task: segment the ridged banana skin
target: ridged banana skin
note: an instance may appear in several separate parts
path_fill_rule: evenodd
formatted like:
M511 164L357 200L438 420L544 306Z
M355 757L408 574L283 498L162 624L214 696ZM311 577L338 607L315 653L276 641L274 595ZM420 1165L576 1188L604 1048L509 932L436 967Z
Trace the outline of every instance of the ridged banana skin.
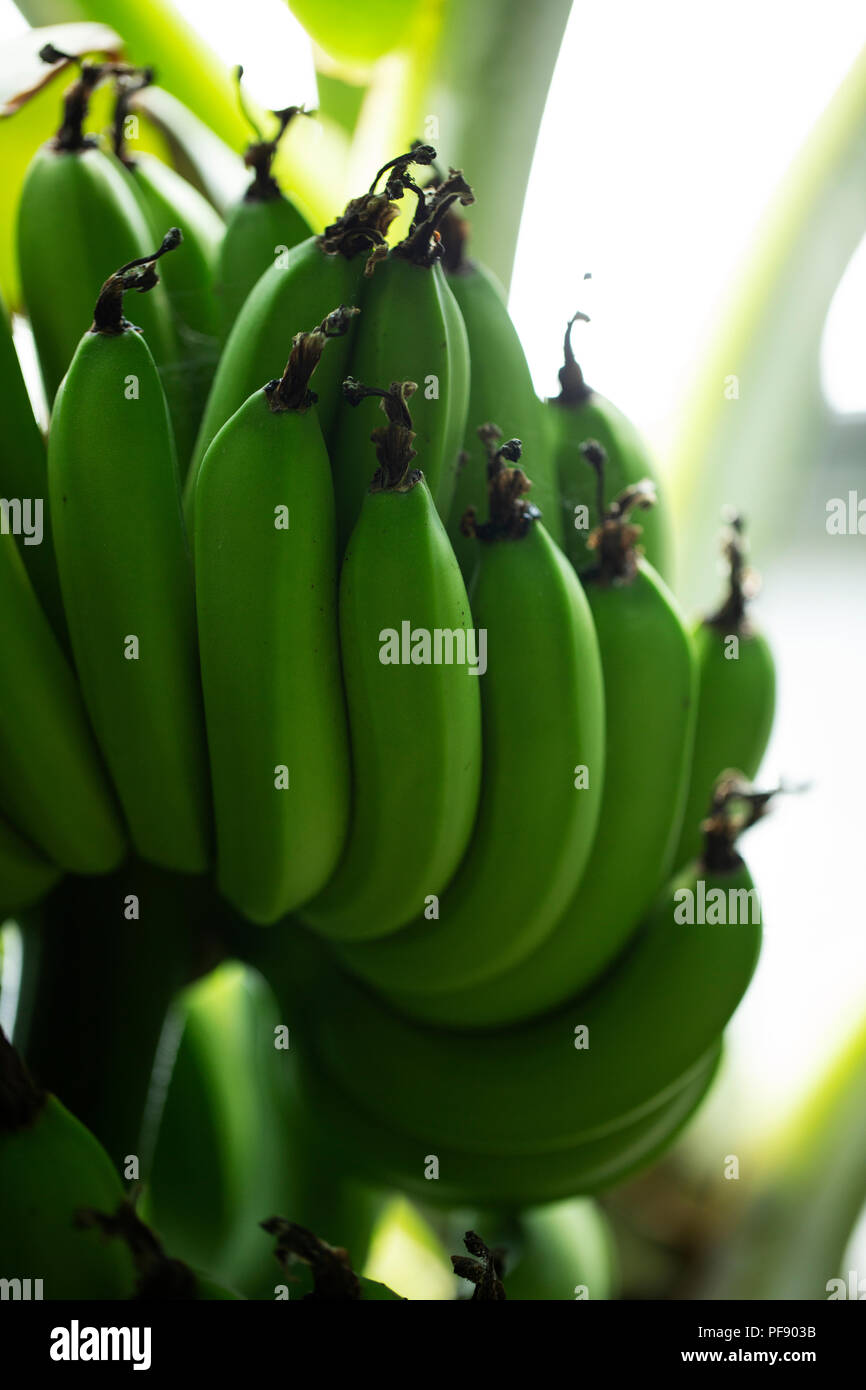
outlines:
M629 951L597 986L549 1015L516 1027L480 1035L452 1033L409 1021L339 971L327 968L314 986L317 1010L304 1018L306 1045L322 1070L377 1122L438 1146L491 1156L565 1150L639 1120L677 1090L719 1041L752 976L760 946L761 924L691 926L675 921L676 892L684 888L697 892L697 866L662 892ZM746 867L725 875L701 874L707 886L749 891L753 886ZM589 1047L576 1047L576 1028L587 1026Z
M654 481L660 493L656 470L635 427L608 399L593 390L586 401L576 406L560 406L553 401L546 401L548 426L556 458L562 510L565 550L578 572L582 573L596 564L597 556L586 546L590 530L598 524L596 474L580 452L581 443L594 439L602 445L606 454L604 496L607 507L627 487L648 478ZM643 530L641 542L646 558L666 581L671 582L672 542L668 506L660 505L641 514L640 523ZM578 504L588 507L589 529L576 529L574 509Z
M184 500L188 530L192 535L195 482L202 458L218 431L252 394L274 377L275 370L287 361L293 334L319 325L337 305L357 305L364 257L325 256L315 238L310 238L289 252L285 266L272 264L248 296L223 349L203 417L185 487ZM315 373L315 391L318 398L317 412L324 437L328 438L348 363L349 342L355 329L350 327L349 333L330 342ZM365 442L364 454L369 458L369 444Z
M483 738L482 791L474 836L458 873L439 904L439 920L425 920L420 912L411 925L383 941L340 947L337 954L350 969L381 989L436 994L477 985L528 956L554 926L581 878L597 826L604 775L604 717L601 663L588 603L570 565L538 521L522 539L479 542L482 553L472 600L475 628L487 631L487 673L480 678ZM576 789L575 769L582 764L589 768L589 787Z
M148 222L154 246L158 244L170 226L180 226L184 240L172 255L161 262L159 272L175 318L196 334L216 337L218 330L218 310L215 297L215 279L221 243L225 232L225 225L211 204L180 174L156 156L144 153L136 155L134 165L127 172Z
M59 878L61 871L39 855L4 821L0 820L0 924L9 914L32 905L44 896Z
M347 549L340 578L340 637L352 752L353 807L349 835L342 860L324 892L301 913L303 920L335 940L363 940L394 931L423 912L426 897L443 891L457 869L471 836L479 797L482 753L480 679L466 664L382 664L380 656L385 629L401 634L404 621L425 632L471 630L472 617L462 575L424 479L407 492L368 492Z
M721 772L733 767L752 779L757 773L770 738L775 708L776 679L773 655L765 638L759 631L740 634L737 659L725 657L726 636L719 628L700 622L693 631L699 674L697 719L692 763L681 834L673 862L678 867L698 854L702 839L700 825L708 813L713 785Z
M507 310L504 292L491 271L473 262L466 270L449 276L447 280L461 311L468 337L471 367L470 392L463 446L464 458L459 468L448 520L447 529L468 585L478 563L478 548L474 541L460 533L460 520L470 505L483 512L487 493L485 452L477 433L478 427L491 421L500 427L506 440L517 436L523 443L522 465L532 481L531 501L540 508L547 531L561 547L563 542L562 512L556 470L542 403L537 399L522 345Z
M104 774L76 682L30 584L12 535L0 536L0 688L3 692L0 720L0 810L20 833L54 862L73 873L104 874L117 866L125 852L125 837L109 784Z
M488 1028L522 1021L554 1009L586 988L623 949L670 872L688 784L696 702L696 666L692 643L666 586L646 562L642 562L631 584L610 586L588 583L586 590L601 654L605 699L606 751L604 785L599 822L589 861L577 890L554 928L528 959L470 989L439 996L392 992L390 998L410 1015L449 1027Z
M73 1222L77 1211L88 1208L113 1214L125 1196L123 1187L105 1151L91 1133L54 1098L50 1096L31 1127L0 1135L0 1270L4 1278L43 1279L43 1299L127 1299L134 1295L136 1278L132 1257L122 1240L105 1240L97 1229L78 1229Z
M350 795L349 747L340 671L334 505L330 466L315 411L273 413L261 389L224 426L208 451L199 476L195 507L195 561L199 643L216 823L218 885L241 914L260 924L271 923L314 896L330 878L341 853L348 823ZM276 529L276 508L288 507L288 529ZM288 767L288 789L275 786L279 766Z
M153 251L152 235L137 200L116 162L97 148L71 154L55 153L45 146L34 155L22 189L17 228L17 246L23 292L31 322L47 397L50 405L76 351L82 334L92 321L94 304L102 284L119 266ZM141 326L162 371L176 359L177 348L165 289L157 286L146 295L136 297L132 319Z
M0 437L0 497L7 499L41 499L43 509L43 533L40 545L25 544L24 535L17 536L19 549L30 579L55 632L61 637L65 629L48 508L47 468L45 443L34 416L28 392L22 373L5 304L0 297L0 417L3 421L3 431Z
M208 866L210 851L210 805L204 727L197 657L191 563L183 527L175 451L165 399L149 347L137 331L118 334L85 333L57 399L50 429L49 480L58 567L75 661L84 698L137 850L143 858L169 869L199 873ZM132 634L139 639L139 659L126 659L126 642ZM138 399L125 399L131 378L138 382Z
M572 1148L541 1153L480 1155L445 1147L429 1137L413 1139L374 1120L314 1066L303 1065L307 1108L331 1143L352 1154L358 1170L369 1182L395 1186L431 1206L448 1208L496 1204L523 1207L608 1190L649 1165L668 1148L693 1115L709 1089L718 1066L720 1051L717 1045L702 1064L668 1099L638 1120L603 1137L587 1141ZM425 1178L431 1155L440 1160L436 1179Z
M181 479L185 476L219 357L218 316L214 290L217 260L225 225L210 204L177 172L154 155L141 154L127 175L150 229L153 246L158 245L170 226L180 226L184 240L172 255L161 261L159 273L168 297L176 346L174 360L160 369L174 425Z
M225 340L249 294L263 273L274 265L275 257L285 249L290 249L311 237L313 230L302 215L286 197L270 200L244 200L235 205L228 217L220 250L216 278L216 307L221 339ZM299 328L312 327L312 323Z
M365 283L349 359L349 374L368 386L387 388L393 381L414 381L418 388L410 403L417 456L441 518L447 518L455 484L457 464L464 433L469 392L469 349L460 315L440 266L420 267L392 254ZM344 549L361 509L370 478L369 413L342 403L338 410L331 447L337 505L338 545Z

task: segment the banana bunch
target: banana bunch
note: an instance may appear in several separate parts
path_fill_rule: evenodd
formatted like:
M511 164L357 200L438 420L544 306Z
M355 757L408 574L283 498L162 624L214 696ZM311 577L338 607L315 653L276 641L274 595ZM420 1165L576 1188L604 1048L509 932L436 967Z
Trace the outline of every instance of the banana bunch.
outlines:
M45 503L46 544L37 557L20 534L0 536L0 913L16 913L41 898L64 874L110 874L131 854L219 889L234 927L209 956L243 956L269 979L293 1036L293 1104L309 1174L295 1183L299 1206L312 1209L313 1170L336 1152L353 1155L333 1181L398 1186L432 1204L516 1211L609 1187L662 1152L700 1103L718 1066L723 1033L751 978L761 941L756 893L735 841L768 804L751 786L773 722L774 678L770 648L749 622L741 521L728 522L729 595L717 614L690 630L669 587L670 537L644 446L617 408L585 384L567 331L559 397L540 402L496 278L471 259L460 209L475 197L460 170L420 186L436 151L420 144L389 162L318 236L270 174L277 143L298 108L286 108L246 152L254 183L225 223L179 173L131 147L131 98L153 75L113 64L81 64L56 139L35 155L19 207L20 276L51 414L47 451L30 409L7 324L0 322L1 389L20 447L0 446L2 490ZM218 1014L185 995L175 1073L156 1143L152 1204L185 1250L227 1279L241 1238L209 1217L237 1204L255 1159L243 1145L217 1156L194 1209L183 1210L185 1135L242 1129L253 1109L237 1099L263 1033L244 1003L220 1037ZM117 106L111 148L84 130L90 92L105 80L116 84ZM402 240L388 235L404 198L413 212ZM729 926L717 904L750 909Z

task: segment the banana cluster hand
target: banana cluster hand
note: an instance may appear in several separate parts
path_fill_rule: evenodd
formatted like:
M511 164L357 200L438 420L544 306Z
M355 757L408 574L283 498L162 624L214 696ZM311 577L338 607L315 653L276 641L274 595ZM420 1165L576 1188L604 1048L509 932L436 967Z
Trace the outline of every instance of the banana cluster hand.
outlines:
M468 258L456 208L474 198L459 170L424 189L414 179L436 156L422 144L390 161L320 236L312 236L269 172L281 130L250 148L253 188L225 226L196 192L153 157L106 152L82 129L90 91L108 75L118 82L118 132L131 95L150 75L83 65L55 141L36 155L21 198L19 250L24 291L52 409L47 458L17 372L2 370L0 386L23 447L0 462L2 488L48 492L51 547L35 560L20 537L0 536L0 912L17 911L43 896L62 873L109 874L128 851L178 873L212 876L237 918L233 944L268 975L294 1036L297 1097L315 1155L339 1148L374 1187L394 1182L432 1201L511 1209L608 1187L661 1151L701 1101L718 1065L723 1032L749 981L760 945L760 914L722 926L705 904L754 905L756 894L733 841L766 803L727 768L755 774L772 723L773 677L768 647L746 621L739 530L731 532L732 595L717 615L690 632L665 581L670 543L642 444L617 409L585 385L566 334L561 396L542 405L495 278ZM183 1145L178 1105L211 1114L224 1057L191 1010L163 1155ZM386 235L404 196L416 201L406 237L392 246ZM124 318L124 293L140 293L140 329ZM2 360L18 370L10 335L0 324ZM378 397L385 418L372 433L366 397ZM155 267L180 248L163 287ZM54 246L60 214L68 224L62 257ZM163 1161L164 1204L179 1210Z

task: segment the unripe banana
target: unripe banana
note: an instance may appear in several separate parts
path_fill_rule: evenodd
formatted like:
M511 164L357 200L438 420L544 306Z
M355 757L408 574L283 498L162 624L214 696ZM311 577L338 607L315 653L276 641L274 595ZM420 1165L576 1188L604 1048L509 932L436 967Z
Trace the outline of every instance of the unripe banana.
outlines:
M224 239L220 248L217 288L221 338L226 339L247 297L260 277L274 262L275 257L311 237L313 229L291 200L284 195L272 173L273 161L283 135L295 118L305 113L302 107L293 106L272 113L278 121L277 133L267 140L244 105L240 83L243 69L239 67L236 71L242 108L258 139L247 148L243 161L253 173L253 179L240 203L236 204L228 216Z
M209 846L208 779L196 649L192 577L181 512L176 457L168 412L154 361L142 334L123 318L123 293L132 287L144 293L157 281L154 261L181 241L176 228L165 239L159 251L124 266L105 282L96 306L92 329L83 336L55 405L49 442L49 480L59 572L70 635L84 698L124 810L134 844L144 858L171 869L200 873L207 866Z
M584 1296L593 1301L613 1298L615 1252L612 1234L601 1207L590 1201L574 1199L535 1207L511 1214L492 1213L476 1216L476 1226L481 1228L489 1245L503 1249L503 1280L507 1300L571 1300Z
M650 484L630 490L615 501L595 537L598 566L583 577L600 649L604 684L606 751L604 785L598 828L584 875L554 929L528 958L472 988L438 995L389 990L395 1002L413 1016L450 1027L487 1028L531 1018L558 1006L588 986L623 949L670 872L688 783L696 703L696 672L692 644L671 595L655 572L634 550L642 529L629 521L633 507L651 505L654 495ZM586 449L603 468L597 445Z
M192 534L196 477L205 453L222 426L268 378L274 364L284 357L287 326L321 322L335 304L358 304L360 297L360 285L368 255L385 247L385 233L398 212L390 186L384 192L367 194L350 202L345 211L320 237L310 237L266 270L248 296L225 344L200 428L185 489L184 500L188 531ZM317 375L318 416L323 435L329 440L348 360L349 338L333 344Z
M46 861L33 849L4 821L0 820L0 924L7 915L31 905L45 895L60 876L60 870Z
M78 81L66 92L64 120L56 137L35 154L24 181L18 215L17 242L22 288L31 323L47 398L50 405L79 343L82 323L86 323L107 268L146 254L152 239L143 214L122 170L82 129L90 91L106 74L105 68L84 66ZM141 323L161 371L170 368L178 354L165 290L159 288L141 308Z
M5 304L0 297L0 417L4 421L0 444L0 507L8 503L8 514L0 516L3 529L13 529L14 507L20 503L25 524L17 533L19 550L31 582L56 634L63 639L65 628L49 515L45 442L35 419L20 365Z
M507 309L505 292L490 270L465 256L465 225L452 212L449 223L445 264L448 282L462 315L468 337L471 369L467 425L447 529L468 585L478 560L478 547L460 531L461 519L469 506L478 506L486 492L484 469L477 447L477 426L496 420L505 437L520 436L526 457L532 460L533 501L540 510L546 529L559 546L564 542L558 480L543 406L536 396L524 351Z
M431 995L476 986L499 971L523 960L554 926L581 877L595 833L603 786L604 722L602 677L597 643L587 602L574 573L524 496L530 485L523 471L513 466L520 456L519 440L496 449L497 430L488 426L490 522L474 524L481 554L472 603L477 631L486 634L486 672L481 678L483 733L483 784L475 834L454 880L439 903L418 911L413 923L388 939L339 947L339 957L365 979L387 990Z
M352 1153L359 1172L372 1182L397 1186L430 1206L449 1207L497 1204L524 1207L602 1191L618 1184L654 1161L669 1146L705 1096L716 1070L720 1053L717 1047L699 1072L644 1117L607 1135L568 1148L542 1153L480 1155L412 1138L373 1119L304 1059L305 1102L323 1132L323 1142Z
M697 853L701 840L701 822L708 812L714 782L723 769L735 767L751 778L757 773L771 734L775 704L775 666L766 638L752 625L746 610L752 578L746 568L741 518L733 516L725 536L724 551L729 567L729 593L718 611L697 624L693 632L698 661L698 706L693 759L681 835L673 864L684 864Z
M469 398L469 346L461 315L439 264L442 252L437 228L454 201L471 202L474 195L460 175L455 174L437 189L429 205L420 191L418 213L408 236L385 257L365 284L361 301L362 315L350 352L350 375L361 381L391 381L410 378L419 385L413 407L413 423L424 465L425 480L441 517L447 519L454 490ZM361 509L367 486L366 427L349 409L338 411L331 448L337 508L338 544L342 554Z
M271 977L278 996L296 990L283 1010L296 1016L306 1058L373 1122L421 1142L423 1155L446 1151L483 1155L494 1166L505 1156L552 1154L628 1130L706 1072L718 1050L720 1039L752 976L761 942L760 906L748 871L733 844L737 832L759 815L767 795L745 792L736 781L717 792L717 808L703 859L666 887L648 914L632 946L598 988L573 999L554 1012L520 1026L468 1038L407 1020L335 969L324 952L305 964L294 956L283 980ZM294 949L310 954L316 943L303 937ZM745 820L742 806L757 807Z
M602 445L607 458L604 488L605 508L626 488L649 478L658 487L656 473L647 451L634 426L611 402L587 385L571 347L571 331L575 320L589 321L579 312L567 323L564 344L564 364L559 373L561 393L546 402L548 425L558 473L566 551L579 574L593 566L593 554L587 543L591 528L602 520L596 505L596 478L585 462L580 445L593 439ZM665 580L669 579L671 564L671 543L668 508L664 505L646 519L642 541L647 559Z
M133 1296L136 1277L131 1252L76 1223L79 1211L93 1207L113 1211L125 1198L122 1184L102 1146L55 1098L37 1089L18 1056L0 1030L0 1279L41 1281L41 1293L30 1295L47 1299L121 1299Z
M412 468L414 431L406 400L415 388L410 382L380 392L348 381L346 394L356 404L366 395L381 395L389 423L373 433L379 464L348 545L339 583L340 639L352 752L352 816L343 858L323 893L303 910L302 919L327 936L343 941L383 936L419 916L427 899L447 887L470 839L478 801L481 767L481 715L478 673L473 671L472 620L462 576L422 473Z
M349 755L341 681L336 609L336 556L333 491L329 462L308 383L328 339L344 335L355 310L335 309L316 330L296 335L284 376L256 392L219 432L201 465L195 499L195 565L200 654L216 824L218 885L241 914L258 923L271 923L314 896L330 878L342 850L349 814Z
M258 973L231 961L183 991L165 1028L166 1054L176 1044L166 1095L166 1075L160 1063L155 1066L149 1106L160 1113L142 1212L174 1255L251 1297L272 1295L275 1274L269 1247L257 1224L271 1210L294 1210L297 1151L295 1107L290 1105L287 1069L293 1067L290 1052L277 1050L275 1032L280 1022L272 995Z
M0 718L0 809L19 832L56 864L75 873L106 873L118 864L125 851L125 840L111 791L103 772L76 682L30 584L12 535L0 535L0 688L4 693Z

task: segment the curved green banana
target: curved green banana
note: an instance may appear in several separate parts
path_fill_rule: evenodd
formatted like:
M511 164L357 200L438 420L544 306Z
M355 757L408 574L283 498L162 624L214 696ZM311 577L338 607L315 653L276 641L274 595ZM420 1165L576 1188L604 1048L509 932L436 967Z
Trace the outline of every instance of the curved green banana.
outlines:
M696 701L696 671L692 645L673 598L660 578L633 550L641 529L628 521L631 508L651 502L652 492L634 488L617 501L605 520L599 568L583 577L601 654L605 702L605 777L598 828L584 875L554 929L527 959L471 988L444 994L388 990L394 1002L412 1016L451 1027L483 1028L521 1021L553 1009L586 988L623 949L676 862L673 853L681 823L692 750Z
M0 819L0 922L16 911L32 905L47 893L60 876L61 871L42 857L29 845L4 821Z
M415 387L410 383L382 392L347 382L347 396L357 404L365 395L381 395L389 423L373 433L379 464L349 542L340 579L340 640L352 749L352 819L342 861L322 893L302 911L301 918L326 936L345 941L384 936L416 917L453 877L472 832L479 795L482 748L478 658L465 584L422 473L412 468L414 427L405 401Z
M29 582L13 536L0 534L0 688L4 692L0 723L0 809L16 829L53 862L75 873L107 873L118 864L125 852L124 837L110 789L103 772L81 700L79 688Z
M440 516L447 520L454 488L469 399L469 346L461 315L439 263L442 252L436 229L455 200L472 201L471 189L457 174L438 188L429 206L422 198L417 219L406 239L388 253L365 284L361 300L362 317L351 348L349 368L352 376L361 381L390 382L409 379L417 383L418 393L413 404L413 423L424 464L425 478ZM342 554L362 506L368 482L366 459L367 426L347 408L337 412L331 450L337 508L338 545Z
M204 455L221 427L269 377L275 363L284 358L287 331L297 331L299 324L321 322L336 304L357 304L365 262L371 247L384 246L384 234L398 210L386 192L356 199L322 237L311 237L290 251L283 264L277 261L266 270L247 298L224 347L202 421L186 483L184 501L188 531L193 533L196 478ZM329 439L348 358L349 338L333 344L317 375L318 416L324 437Z
M165 1032L175 1048L168 1084L157 1066L151 1088L151 1105L160 1111L142 1212L173 1254L251 1297L271 1290L274 1282L268 1245L257 1224L269 1211L289 1209L295 1184L296 1150L293 1115L286 1116L287 1079L279 1070L293 1065L289 1054L275 1049L275 1029L279 1022L272 994L257 973L231 960L181 993Z
M247 297L264 271L274 263L274 259L311 236L313 229L292 201L282 191L272 173L272 167L279 143L293 120L304 112L304 108L293 106L271 113L277 118L278 128L272 139L265 139L243 102L240 84L243 69L239 67L236 72L242 108L258 139L246 149L244 163L253 173L253 179L242 199L229 213L219 256L217 288L221 338L225 340Z
M305 1061L306 1103L329 1142L351 1152L358 1171L369 1181L397 1186L430 1206L445 1207L498 1204L524 1207L597 1192L616 1186L636 1171L649 1165L669 1146L705 1096L717 1068L720 1052L717 1047L700 1069L668 1099L639 1120L601 1138L589 1140L575 1147L542 1153L481 1155L411 1138L373 1119ZM435 1171L430 1164L431 1157L439 1160Z
M536 396L524 351L507 310L505 292L490 270L464 256L465 233L457 239L458 253L444 260L448 282L459 307L467 332L471 367L467 425L447 529L468 585L478 561L477 547L461 532L460 523L467 508L479 505L486 493L484 470L479 454L477 428L495 420L506 437L520 437L526 457L532 460L533 499L553 540L563 545L563 526L558 481L543 405Z
M558 472L566 552L579 573L593 566L593 555L587 544L591 527L601 520L596 503L596 478L586 464L580 445L593 439L603 446L607 459L604 487L605 508L626 488L648 478L658 487L657 475L647 451L634 426L610 401L586 385L571 346L571 330L576 319L587 321L585 315L578 313L568 322L564 344L564 365L560 370L561 393L546 402L548 426ZM646 519L642 541L647 559L665 580L670 579L672 548L668 510L664 505Z
M37 1089L17 1054L0 1030L0 1272L4 1280L41 1281L41 1293L31 1289L30 1297L49 1299L121 1299L133 1296L136 1272L129 1251L76 1224L78 1211L94 1207L113 1210L124 1200L124 1188L105 1151L89 1131L53 1097Z
M125 169L153 240L158 239L167 226L180 225L184 238L177 255L164 264L161 276L170 306L177 343L176 361L163 373L175 416L184 402L183 417L176 430L181 478L185 475L218 360L219 313L215 292L217 262L225 225L211 204L183 177L160 158L146 152L132 153L127 142L128 119L138 120L130 111L132 98L153 80L151 70L119 75L114 114L113 142L115 155Z
M72 360L100 286L110 268L146 254L152 241L146 220L122 170L82 129L90 91L106 74L106 68L84 65L79 80L66 92L64 120L54 140L37 151L29 167L21 193L17 229L17 246L23 293L30 319L49 406ZM161 371L170 371L178 353L166 293L161 287L140 307L141 324Z
M486 673L482 676L483 780L478 819L471 844L435 915L429 910L397 934L383 940L338 947L338 955L353 971L379 987L428 995L476 986L501 970L522 961L551 930L581 878L596 830L604 775L604 716L601 665L589 607L574 573L523 496L530 484L515 463L520 456L519 440L496 449L497 430L488 427L490 522L475 525L482 557L471 601L477 631L486 634Z
M15 500L22 505L22 516L26 521L28 503L30 507L29 524L17 531L19 549L29 577L56 634L63 640L65 627L49 516L45 441L35 419L20 365L5 304L0 297L0 417L3 421L3 431L0 437L0 496L14 508Z
M127 819L134 844L143 857L167 868L200 873L208 864L210 828L207 767L196 648L191 566L183 527L175 451L167 408L155 364L143 336L123 318L123 293L131 287L145 292L157 281L153 262L180 242L180 233L173 229L158 252L124 266L105 282L95 309L92 329L82 338L55 405L49 441L49 482L59 571L70 635L83 694Z
M727 768L739 768L749 779L757 773L770 737L775 707L775 668L772 653L764 636L752 626L747 613L748 581L742 537L743 521L734 515L725 536L724 552L729 566L729 592L719 610L694 627L694 640L698 661L699 682L694 754L681 834L673 863L679 866L697 853L701 840L701 822L708 813L715 779Z
M721 811L711 855L667 886L649 913L632 947L598 986L542 1018L470 1039L405 1019L325 961L303 980L306 997L315 996L315 1006L296 995L294 1010L303 1025L305 1054L375 1122L422 1140L433 1154L444 1148L486 1156L492 1163L504 1155L552 1153L616 1132L651 1113L701 1071L743 995L754 969L760 945L759 905L745 864L729 847L728 826ZM718 901L739 920L716 925ZM309 952L314 943L304 938L298 947ZM708 920L691 925L688 912Z
M271 923L313 897L328 881L340 856L349 819L350 773L337 624L337 581L333 491L329 462L308 383L328 339L343 336L355 311L343 308L333 311L315 331L296 334L283 378L257 391L219 432L203 461L196 489L194 543L199 642L216 824L218 885L241 914L258 923Z
M601 1208L591 1201L571 1199L535 1207L508 1215L494 1213L477 1217L476 1222L484 1232L488 1245L505 1249L503 1283L508 1300L574 1300L580 1287L586 1289L586 1297L596 1302L613 1297L615 1254L612 1232Z

